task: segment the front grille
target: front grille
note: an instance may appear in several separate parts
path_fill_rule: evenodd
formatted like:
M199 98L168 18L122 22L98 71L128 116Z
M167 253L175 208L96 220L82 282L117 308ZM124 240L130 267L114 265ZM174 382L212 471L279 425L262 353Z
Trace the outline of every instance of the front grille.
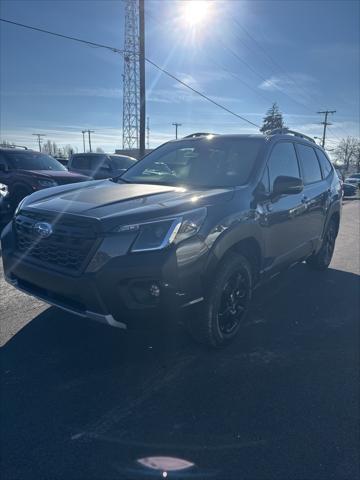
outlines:
M21 212L21 214L17 215L14 222L17 242L17 251L27 259L49 265L58 269L69 271L75 273L79 272L84 268L90 257L96 245L97 234L96 225L89 220L81 218L62 215L58 218L52 215L29 212ZM42 238L34 229L34 225L39 222L44 222L49 223L52 227L52 234L46 238Z

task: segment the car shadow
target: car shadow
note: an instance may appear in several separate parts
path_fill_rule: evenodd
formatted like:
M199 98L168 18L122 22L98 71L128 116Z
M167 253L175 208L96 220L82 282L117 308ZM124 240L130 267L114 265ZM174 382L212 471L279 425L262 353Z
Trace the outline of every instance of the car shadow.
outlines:
M309 271L303 263L255 291L249 319L234 342L224 349L213 351L194 343L172 318L162 318L174 327L165 331L150 328L157 319L147 315L148 330L126 333L78 318L54 308L44 311L14 336L2 349L2 478L151 478L161 478L159 470L150 470L137 460L155 455L184 459L195 465L187 469L187 477L240 478L356 478L359 464L357 448L358 434L359 276L333 269L321 273ZM174 470L169 478L186 478L180 474ZM185 315L197 315L195 309Z

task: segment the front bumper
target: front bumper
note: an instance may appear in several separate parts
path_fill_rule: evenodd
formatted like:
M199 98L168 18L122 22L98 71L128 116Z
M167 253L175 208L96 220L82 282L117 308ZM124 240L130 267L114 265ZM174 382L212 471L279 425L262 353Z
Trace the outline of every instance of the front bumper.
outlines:
M159 251L130 254L123 252L115 257L113 251L103 266L93 271L85 271L75 275L66 274L23 257L17 253L15 237L11 221L3 231L2 242L2 253L5 275L8 282L17 288L44 301L80 316L90 318L118 328L126 328L130 312L146 309L172 309L186 306L203 300L202 274L207 254L207 250L199 239L191 239L184 244ZM147 290L155 287L156 296L152 297ZM142 295L142 288L146 295Z

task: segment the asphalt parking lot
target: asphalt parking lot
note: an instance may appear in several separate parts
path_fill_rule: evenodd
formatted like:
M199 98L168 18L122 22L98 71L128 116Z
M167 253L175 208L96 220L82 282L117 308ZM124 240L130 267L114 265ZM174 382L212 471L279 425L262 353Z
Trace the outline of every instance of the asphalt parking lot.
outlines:
M283 274L256 292L249 321L235 342L221 351L209 351L193 343L181 330L164 334L154 331L126 334L73 316L38 302L8 286L0 273L0 299L2 352L1 371L1 479L113 479L158 478L275 479L359 479L359 272L360 201L356 200L344 203L343 219L331 268L322 273L309 271L304 263ZM160 471L146 466L160 461L148 457L172 457ZM187 460L189 469L171 470L180 462L173 459Z

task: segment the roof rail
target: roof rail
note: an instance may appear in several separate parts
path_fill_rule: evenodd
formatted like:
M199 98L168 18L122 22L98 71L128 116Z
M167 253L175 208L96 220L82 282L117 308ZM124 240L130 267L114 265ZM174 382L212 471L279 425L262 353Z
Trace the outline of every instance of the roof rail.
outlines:
M267 131L266 134L270 136L272 135L281 134L291 134L298 137L303 138L307 140L313 142L311 143L316 143L314 139L311 137L299 132L285 128L279 128L269 131Z
M217 135L218 134L211 133L199 132L195 132L197 133L190 134L182 138L195 138L205 136L213 135Z
M16 145L14 144L3 146L5 145L0 144L0 148L22 148L26 150L28 150L28 147L20 145Z

